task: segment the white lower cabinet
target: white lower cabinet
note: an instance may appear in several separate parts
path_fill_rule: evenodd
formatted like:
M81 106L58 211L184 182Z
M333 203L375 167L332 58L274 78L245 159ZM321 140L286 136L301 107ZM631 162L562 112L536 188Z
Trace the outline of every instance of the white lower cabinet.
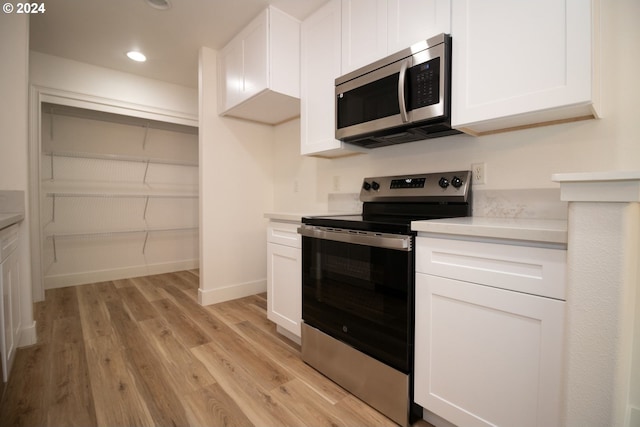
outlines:
M0 231L0 344L2 372L2 381L7 382L17 347L21 328L21 312L19 266L19 260L17 248L18 244L18 225L13 225Z
M554 282L564 295L564 262L566 251L561 249L531 248L502 244L418 237L417 244L415 366L414 400L428 411L458 426L551 427L560 425L562 370L565 301L518 291L518 281ZM477 273L478 280L467 279Z
M267 317L277 325L279 333L285 331L293 335L293 339L299 339L301 335L300 327L302 315L302 283L301 276L302 272L301 237L297 232L298 223L290 223L271 221L268 228L267 245L267 307Z

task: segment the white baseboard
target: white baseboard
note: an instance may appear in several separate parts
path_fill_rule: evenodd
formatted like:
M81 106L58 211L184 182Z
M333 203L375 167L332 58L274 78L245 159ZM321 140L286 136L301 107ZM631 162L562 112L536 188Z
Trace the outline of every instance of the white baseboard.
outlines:
M276 325L276 331L287 338L299 345L301 345L301 337L296 335L293 333L287 330L279 325Z
M456 427L455 425L428 410L423 408L423 419L434 426L439 427Z
M151 264L115 269L85 272L65 275L49 276L44 277L44 285L45 289L50 289L114 280L157 274L167 273L177 271L194 269L199 267L199 258L192 260L185 260L167 263Z
M22 328L17 347L23 347L36 344L37 342L36 326L36 322L33 320L32 324L27 327Z
M199 289L198 294L199 301L201 305L209 305L227 301L261 293L266 291L266 279L258 280L224 287L205 290Z

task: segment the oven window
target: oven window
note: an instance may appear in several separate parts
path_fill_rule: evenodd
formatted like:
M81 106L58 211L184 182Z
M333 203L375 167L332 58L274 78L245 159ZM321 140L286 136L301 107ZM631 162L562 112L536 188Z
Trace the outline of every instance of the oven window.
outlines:
M303 241L303 320L308 324L403 372L409 372L411 364L413 325L413 252L407 252L305 237Z
M344 93L338 97L337 104L337 128L339 129L368 122L386 117L400 114L398 95L398 84L399 72L362 86L353 89Z

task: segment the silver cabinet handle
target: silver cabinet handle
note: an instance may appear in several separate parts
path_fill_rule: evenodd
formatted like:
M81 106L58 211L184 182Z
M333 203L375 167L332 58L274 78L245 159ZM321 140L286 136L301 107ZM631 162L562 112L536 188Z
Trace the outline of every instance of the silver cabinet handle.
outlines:
M341 229L337 228L305 225L303 225L296 230L303 236L326 240L370 246L403 251L412 251L412 236L373 232Z

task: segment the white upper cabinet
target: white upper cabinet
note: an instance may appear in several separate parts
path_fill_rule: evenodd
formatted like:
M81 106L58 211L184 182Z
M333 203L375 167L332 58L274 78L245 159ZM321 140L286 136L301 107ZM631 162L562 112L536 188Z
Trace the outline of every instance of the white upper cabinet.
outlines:
M388 0L387 10L387 21L388 25L387 34L387 50L389 54L402 50L421 40L427 39L441 33L451 33L451 0Z
M273 7L269 7L258 16L221 50L218 57L218 108L219 114L272 124L276 124L299 116L300 112L299 96L300 22Z
M244 87L243 54L242 40L229 44L219 53L218 60L219 71L218 80L218 88L219 86L218 96L219 112L222 112L239 103L249 96L245 96Z
M342 0L342 75L355 70L387 55L387 0Z
M337 157L352 154L363 150L361 148L347 144L335 139L335 107L334 103L335 79L341 75L341 5L340 0L331 0L305 20L301 28L301 154L325 157Z
M342 0L342 75L410 46L418 41L425 40L440 33L449 33L451 28L450 11L450 0Z
M270 16L277 12L270 12L268 9L264 11L262 16L252 22L245 31L242 40L243 79L244 85L241 97L241 101L248 99L269 88L269 75L270 59L268 54L271 47L269 41Z
M597 88L596 69L593 54L597 38L593 25L597 2L581 0L555 0L525 1L497 0L479 2L471 0L452 0L452 126L469 133L478 134L555 122L596 117Z

